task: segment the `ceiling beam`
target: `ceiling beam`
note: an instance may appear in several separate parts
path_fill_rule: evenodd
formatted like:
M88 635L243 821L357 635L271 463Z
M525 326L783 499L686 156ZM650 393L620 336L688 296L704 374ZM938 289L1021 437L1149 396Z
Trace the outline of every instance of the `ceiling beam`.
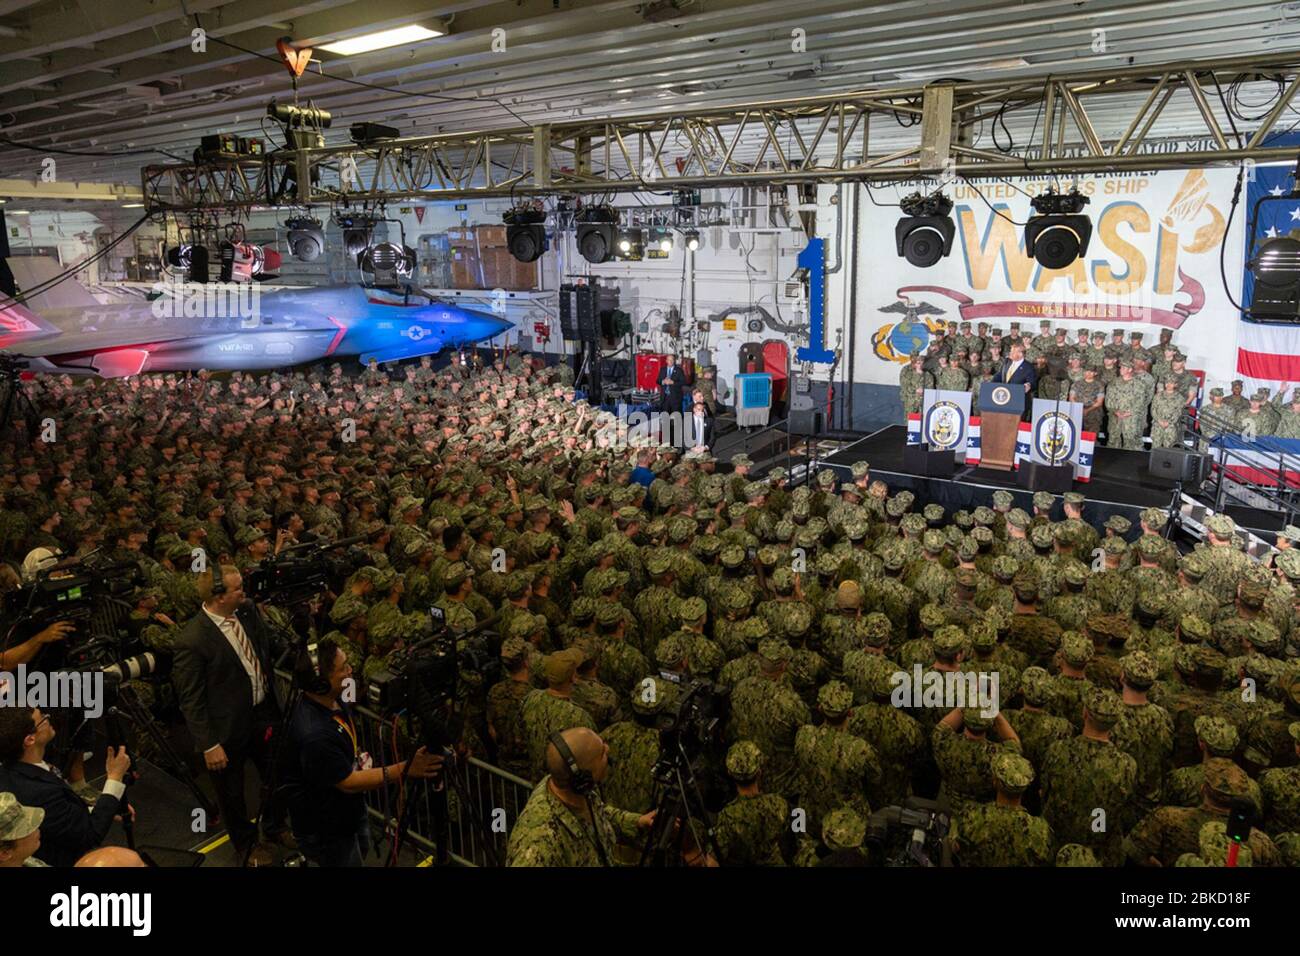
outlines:
M143 202L141 188L118 183L84 182L44 182L28 180L0 179L0 197L11 199L66 200L124 202Z

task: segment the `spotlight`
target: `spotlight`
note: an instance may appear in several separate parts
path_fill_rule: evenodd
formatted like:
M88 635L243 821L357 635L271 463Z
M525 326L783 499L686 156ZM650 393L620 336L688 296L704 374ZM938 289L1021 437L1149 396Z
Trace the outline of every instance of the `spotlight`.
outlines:
M166 255L167 262L172 268L188 272L191 267L192 256L194 247L188 243L168 248Z
M613 258L617 231L618 212L609 206L584 207L576 215L576 240L579 253L589 262L598 264Z
M932 266L950 253L955 233L955 227L949 215L952 207L951 199L940 193L923 196L918 192L905 197L899 204L904 216L896 225L896 242L898 253L912 265L923 268Z
M643 252L643 231L638 228L623 229L619 234L617 246L619 257L640 259Z
M525 207L517 207L504 214L503 219L507 226L507 247L513 257L522 262L533 262L549 249L544 226L546 215L544 211Z
M250 282L255 278L262 279L271 278L271 273L278 269L282 262L282 257L279 252L244 241L236 243L224 240L220 247L220 263L219 282Z
M673 248L673 240L671 231L662 227L656 227L651 230L650 237L650 247L662 253L670 253Z
M683 232L683 240L686 249L693 252L700 248L700 236L697 230L691 229Z
M415 271L416 253L411 247L390 242L383 242L368 247L358 254L357 261L362 271L372 276L374 285L379 286L394 286L398 284L398 280L410 278Z
M1256 279L1248 314L1253 318L1288 321L1294 323L1300 320L1300 242L1287 235L1266 240L1260 247L1258 255L1246 264Z
M375 220L371 216L359 215L353 216L337 216L336 221L343 230L343 240L346 253L353 258L359 256L370 244Z
M1090 219L1085 215L1078 215L1090 199L1074 190L1066 194L1059 194L1050 189L1030 201L1037 215L1030 218L1025 228L1026 255L1036 259L1045 269L1063 269L1086 253L1092 230Z
M306 262L316 260L325 250L325 241L323 227L320 220L305 217L288 219L285 223L288 230L287 243L295 259Z

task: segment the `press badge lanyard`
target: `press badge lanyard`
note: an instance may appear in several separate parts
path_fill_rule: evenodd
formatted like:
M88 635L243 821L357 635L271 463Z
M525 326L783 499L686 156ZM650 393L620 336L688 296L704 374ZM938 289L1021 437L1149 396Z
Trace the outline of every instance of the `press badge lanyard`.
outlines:
M336 713L332 713L331 718L347 735L353 744L353 751L354 765L360 769L370 769L372 761L368 753L364 754L359 751L356 730L350 714L345 718Z

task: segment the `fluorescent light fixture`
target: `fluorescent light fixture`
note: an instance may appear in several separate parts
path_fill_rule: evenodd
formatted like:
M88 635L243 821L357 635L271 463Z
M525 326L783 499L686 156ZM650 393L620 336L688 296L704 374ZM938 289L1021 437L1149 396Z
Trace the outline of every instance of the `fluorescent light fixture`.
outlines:
M142 203L123 203L121 208L143 208L144 204Z
M25 210L20 210L17 209L13 210L8 210L9 213L13 215L29 215L31 211Z
M444 35L445 31L431 29L424 26L412 24L405 26L363 35L347 39L320 44L318 49L343 56L357 55L377 50L415 42Z

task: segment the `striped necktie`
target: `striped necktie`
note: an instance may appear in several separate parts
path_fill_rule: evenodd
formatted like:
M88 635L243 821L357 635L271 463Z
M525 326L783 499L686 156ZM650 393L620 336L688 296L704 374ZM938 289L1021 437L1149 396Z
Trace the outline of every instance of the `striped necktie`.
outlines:
M260 702L265 686L265 677L259 660L238 618L233 615L224 619L234 636L242 657L253 665L253 694L254 704Z

